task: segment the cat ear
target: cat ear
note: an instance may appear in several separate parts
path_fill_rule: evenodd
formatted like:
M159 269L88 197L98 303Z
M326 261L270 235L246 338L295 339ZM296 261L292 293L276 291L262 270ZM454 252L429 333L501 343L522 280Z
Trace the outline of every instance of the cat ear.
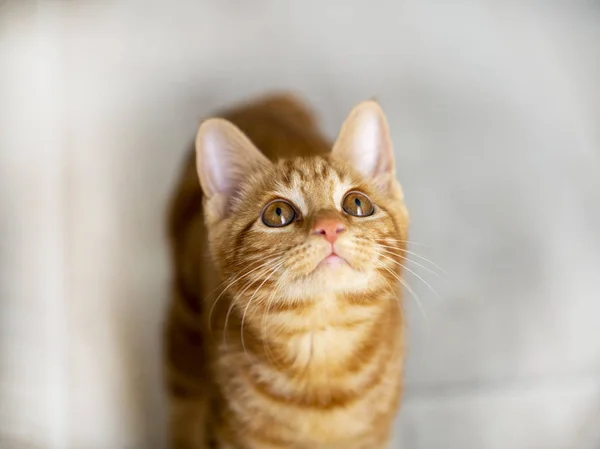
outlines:
M387 121L384 112L376 101L365 101L354 107L343 124L337 139L333 147L332 154L336 157L348 162L358 171L366 177L375 180L383 189L389 189L395 181L395 166L392 142L389 133Z
M206 211L218 214L218 218L223 218L227 212L227 208L233 196L238 192L243 181L248 175L249 171L254 167L270 163L268 159L259 151L243 132L227 120L216 118L205 120L200 126L196 138L196 167L202 189L206 198L207 204L218 210Z

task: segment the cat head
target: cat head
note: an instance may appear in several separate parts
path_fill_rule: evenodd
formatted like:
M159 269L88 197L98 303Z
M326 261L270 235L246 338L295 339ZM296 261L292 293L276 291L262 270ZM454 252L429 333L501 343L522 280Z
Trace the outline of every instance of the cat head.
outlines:
M395 284L405 240L408 218L400 186L396 180L393 150L385 115L377 103L370 101L359 104L353 109L344 123L329 155L269 161L237 127L223 119L209 119L200 126L196 141L198 174L204 194L204 211L212 259L225 279L235 281L232 291L264 286L275 287L278 298L304 298L326 293L362 293L390 282Z

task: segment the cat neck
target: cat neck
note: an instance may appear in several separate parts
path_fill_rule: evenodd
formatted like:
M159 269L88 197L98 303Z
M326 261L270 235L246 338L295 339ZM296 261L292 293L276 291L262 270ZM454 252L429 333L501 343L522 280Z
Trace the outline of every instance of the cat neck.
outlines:
M300 370L307 372L313 370L334 369L339 365L344 365L354 358L358 357L360 352L382 341L385 337L385 330L396 323L395 315L400 311L397 297L391 291L382 290L368 293L362 292L355 294L323 294L304 302L281 301L251 318L244 320L244 335L255 342L251 349L258 358L268 358L270 363L274 356L291 371ZM243 349L248 351L248 346Z

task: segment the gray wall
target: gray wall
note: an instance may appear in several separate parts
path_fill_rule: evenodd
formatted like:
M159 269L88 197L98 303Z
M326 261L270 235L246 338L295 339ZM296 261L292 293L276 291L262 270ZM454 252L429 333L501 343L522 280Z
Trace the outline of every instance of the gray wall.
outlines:
M353 103L375 96L381 101L390 119L402 183L412 215L412 250L445 269L441 279L417 264L435 267L414 255L407 278L423 307L407 293L410 336L406 395L393 448L417 449L596 449L600 447L600 160L600 4L589 1L468 0L324 1L241 0L160 2L151 0L54 2L0 1L0 444L1 448L24 447L88 449L160 449L164 434L164 402L160 388L159 335L169 276L163 232L164 206L199 119L217 108L268 90L290 88L302 93L318 110L325 129L332 137Z

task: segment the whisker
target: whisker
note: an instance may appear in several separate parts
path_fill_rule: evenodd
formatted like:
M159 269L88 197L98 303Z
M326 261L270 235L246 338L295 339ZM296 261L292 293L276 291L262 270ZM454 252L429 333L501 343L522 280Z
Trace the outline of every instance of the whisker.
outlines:
M444 279L444 277L435 271L426 266L407 257L400 254L394 253L393 251L383 248L379 248L383 251L388 254L391 254L400 257L404 260L411 263L416 265L431 273L441 279Z
M410 286L408 283L403 280L400 276L395 273L390 269L383 264L379 262L378 266L384 269L399 281L409 292L413 297L426 323L427 328L429 329L429 320L426 313L419 296L416 293Z
M379 253L379 255L402 267L411 273L423 282L432 292L438 299L438 300L443 301L439 295L433 287L418 274L412 270L408 267L398 262L387 256L382 253Z
M229 288L233 286L236 283L245 278L254 272L268 265L273 262L272 255L263 258L259 260L261 262L266 259L268 259L266 262L262 263L256 267L249 271L238 276L231 281L221 292L215 300L212 305L210 309L208 319L209 328L209 332L212 336L212 315L215 307L219 300ZM281 254L280 252L276 254ZM279 259L276 259L277 262Z
M275 257L279 257L287 251L281 251L274 254L268 254L270 255L254 258L250 261L245 260L236 262L231 266L235 267L240 267L245 268L255 262L261 262L265 260L269 260ZM216 292L221 287L228 282L229 279L225 279L205 296L208 297Z
M380 243L377 243L377 245L383 247L392 249L404 252L425 261L429 263L442 272L442 273L447 274L447 272L433 261L424 256L406 249L388 245L384 245Z
M375 238L377 239L373 239L378 242L382 241L387 242L404 243L412 245L420 246L426 248L432 248L430 247L432 246L421 243L413 241L407 240L388 238Z
M244 326L246 314L249 307L252 301L257 293L262 287L271 277L286 261L282 261L271 270L269 274L257 288L249 300L247 304L243 313L241 324L241 343L244 351L246 355L248 355L246 349L244 335Z
M275 297L275 294L279 292L279 287L277 284L274 289L271 293L267 301L267 307L266 311L263 311L263 315L261 323L261 335L263 346L267 359L272 366L275 367L275 360L272 356L267 344L267 334L266 317L268 314L273 301ZM289 268L286 268L283 273L281 277L285 276L286 273Z
M227 331L229 319L231 313L235 305L239 300L239 298L253 285L250 282L239 294L232 298L232 300L228 310L226 316L223 328L223 344L227 347ZM259 273L261 277L268 273L273 267L267 267Z

